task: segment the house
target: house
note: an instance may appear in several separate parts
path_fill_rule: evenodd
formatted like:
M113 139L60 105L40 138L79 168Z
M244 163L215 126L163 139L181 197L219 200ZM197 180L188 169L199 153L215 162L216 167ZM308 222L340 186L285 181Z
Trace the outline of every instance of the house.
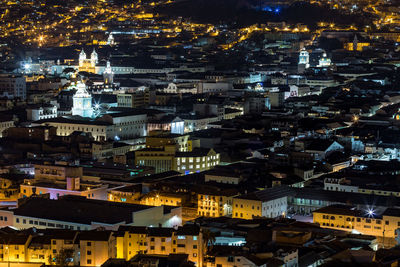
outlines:
M336 151L344 151L344 146L335 141L325 140L314 140L308 145L306 145L305 152L312 154L315 160L320 160L324 159L333 152Z

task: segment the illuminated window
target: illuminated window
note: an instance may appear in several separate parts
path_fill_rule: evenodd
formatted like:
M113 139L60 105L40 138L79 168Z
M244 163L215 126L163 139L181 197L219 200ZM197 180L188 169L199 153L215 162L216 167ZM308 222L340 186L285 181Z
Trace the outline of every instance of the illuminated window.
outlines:
M186 240L186 237L182 235L178 235L178 239L184 240L185 238Z

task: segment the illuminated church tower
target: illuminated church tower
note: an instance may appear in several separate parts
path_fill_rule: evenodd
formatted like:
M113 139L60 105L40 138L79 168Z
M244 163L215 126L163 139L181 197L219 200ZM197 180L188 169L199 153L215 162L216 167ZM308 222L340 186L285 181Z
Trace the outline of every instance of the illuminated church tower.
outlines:
M299 58L298 67L298 71L299 73L303 73L305 70L305 69L309 68L309 54L304 48L300 51Z
M77 90L73 97L73 100L72 115L77 115L83 117L92 117L93 115L92 101L92 97L88 92L84 83L80 81L78 81L76 87Z
M108 85L109 84L113 84L113 80L114 74L111 68L110 62L108 60L107 63L104 73L103 71L103 75L104 83Z
M93 67L95 67L98 62L98 55L95 50L94 48L93 51L91 54L91 62Z
M84 64L87 57L86 58L86 54L83 49L82 49L79 55L79 67L82 67Z

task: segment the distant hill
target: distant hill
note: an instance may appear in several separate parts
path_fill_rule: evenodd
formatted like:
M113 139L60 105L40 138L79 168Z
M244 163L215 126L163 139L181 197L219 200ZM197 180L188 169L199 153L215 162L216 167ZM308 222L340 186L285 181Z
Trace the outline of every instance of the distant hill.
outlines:
M161 15L176 17L180 16L184 18L190 18L196 22L217 24L218 23L225 23L234 26L242 27L257 23L265 23L268 21L285 21L293 23L302 23L306 24L312 28L319 21L333 22L337 24L348 24L364 25L371 16L366 16L343 14L336 10L332 10L325 6L314 5L304 2L296 2L288 7L283 7L277 12L260 11L251 8L254 4L254 0L183 0L164 6L157 7L154 11Z

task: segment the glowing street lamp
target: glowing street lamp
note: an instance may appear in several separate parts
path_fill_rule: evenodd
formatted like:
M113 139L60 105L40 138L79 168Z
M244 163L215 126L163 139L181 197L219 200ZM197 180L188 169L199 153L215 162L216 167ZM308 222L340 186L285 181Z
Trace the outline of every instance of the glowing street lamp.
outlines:
M368 216L373 217L375 214L374 210L372 209L368 209L367 212Z

